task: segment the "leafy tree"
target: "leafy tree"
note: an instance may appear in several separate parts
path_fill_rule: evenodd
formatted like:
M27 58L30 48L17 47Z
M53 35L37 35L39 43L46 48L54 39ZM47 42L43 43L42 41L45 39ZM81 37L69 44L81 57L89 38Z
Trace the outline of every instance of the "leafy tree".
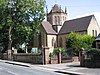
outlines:
M96 59L94 60L100 59L100 49L92 48L88 49L86 52L87 56L91 58L92 59Z
M87 49L86 53L85 51L86 59L85 60L87 64L84 66L94 68L100 67L99 64L96 64L99 62L100 58L100 49L92 48L88 48L90 49Z
M54 48L54 53L57 54L61 51L62 53L64 50L64 48L58 47L56 48Z
M57 58L58 54L60 51L63 52L65 51L64 48L58 47L56 49L55 47L53 53L50 53L49 57L56 58Z
M12 46L16 48L17 48L24 43L31 43L29 42L33 40L34 39L29 39L33 37L33 35L37 34L39 31L40 24L43 20L45 15L44 10L45 1L43 0L37 1L39 0L0 0L0 37L1 35L0 41L0 45L4 47L2 48L5 48L5 50L13 48L12 47Z
M72 48L76 50L77 51L78 51L82 48L86 48L85 49L92 45L93 41L94 41L94 37L86 34L83 34L83 35L73 32L69 34L66 40L66 44L67 48Z

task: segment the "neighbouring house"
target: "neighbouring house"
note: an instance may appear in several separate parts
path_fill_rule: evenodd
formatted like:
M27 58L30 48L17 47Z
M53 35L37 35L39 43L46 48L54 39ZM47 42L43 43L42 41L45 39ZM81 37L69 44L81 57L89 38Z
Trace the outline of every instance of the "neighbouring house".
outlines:
M54 48L59 47L61 47L66 48L66 47L65 43L67 35L72 32L76 32L80 34L87 34L93 36L98 36L99 32L100 34L100 29L96 19L94 15L85 16L83 17L70 20L67 20L67 12L66 7L64 12L61 8L62 7L57 4L55 4L52 8L50 12L48 14L48 10L47 13L47 21L43 21L41 24L41 29L40 27L41 32L36 36L35 37L34 42L34 46L32 47L36 47L41 48L46 46L49 47L49 53L53 52Z
M96 48L100 49L100 33L96 38L95 40L96 44Z

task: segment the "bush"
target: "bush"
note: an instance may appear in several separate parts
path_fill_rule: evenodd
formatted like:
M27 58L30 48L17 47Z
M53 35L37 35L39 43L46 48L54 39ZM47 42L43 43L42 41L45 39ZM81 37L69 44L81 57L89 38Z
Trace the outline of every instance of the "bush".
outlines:
M58 47L54 49L53 53L50 53L49 57L53 58L57 58L59 51L63 52L64 50L64 48Z
M57 54L51 53L49 55L50 58L57 58Z
M62 58L70 58L71 57L65 49L64 51L64 48L57 47L59 48L55 48L53 53L50 53L49 57L53 58L57 58L59 52L60 50L62 54Z
M64 51L64 48L59 47L54 49L54 53L57 54L58 54L60 50L61 52Z
M71 56L65 51L63 51L62 54L62 58L70 58Z
M16 51L19 53L25 53L25 50L21 48L20 48Z
M86 51L87 57L91 59L92 60L100 60L100 49L92 48L90 49L89 49Z

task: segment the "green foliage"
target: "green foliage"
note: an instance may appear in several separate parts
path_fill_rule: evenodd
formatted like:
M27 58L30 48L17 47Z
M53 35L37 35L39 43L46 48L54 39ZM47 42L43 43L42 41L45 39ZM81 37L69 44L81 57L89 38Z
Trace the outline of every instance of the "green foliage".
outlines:
M56 48L55 48L53 53L50 53L49 57L53 58L57 58L58 56L59 51L61 51L62 58L69 58L73 56L69 55L69 53L63 48L58 48L60 47Z
M53 53L51 53L50 52L49 57L56 58L57 58L58 54L61 50L62 53L64 50L64 48L58 47L56 49L55 47Z
M66 40L66 44L67 48L72 48L76 50L77 51L78 51L82 48L86 48L85 49L92 45L93 41L94 41L94 37L86 34L82 35L81 35L77 33L73 32L69 34Z
M83 46L81 47L85 48L89 48L87 47L92 46L92 44L95 38L92 36L84 34L82 37L82 42Z
M100 60L100 49L92 48L90 50L89 48L86 52L87 56L92 60Z
M34 40L30 38L34 37L32 36L37 34L38 32L39 34L39 31L40 25L43 20L45 15L44 10L45 1L43 0L37 1L39 0L12 0L12 2L8 2L11 0L0 0L0 42L2 46L6 49L8 48L9 45L10 47L9 43L10 41L11 46L15 47L16 48L17 48L24 43L31 43L29 42ZM13 1L13 5L12 3Z
M20 53L25 53L25 49L19 48L18 48L17 52Z
M66 52L68 51L63 51L62 54L62 58L67 58L72 57Z
M51 58L57 58L57 54L53 53L50 53L49 56Z
M42 54L42 49L39 49L38 52L40 54Z
M57 54L58 54L59 51L62 51L60 52L64 51L64 48L58 47L56 48L54 48L54 53Z

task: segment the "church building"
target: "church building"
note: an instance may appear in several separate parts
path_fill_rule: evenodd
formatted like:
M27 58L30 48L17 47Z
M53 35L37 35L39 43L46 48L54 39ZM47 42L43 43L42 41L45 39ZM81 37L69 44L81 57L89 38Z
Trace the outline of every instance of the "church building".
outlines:
M54 48L59 47L61 47L66 48L65 41L66 41L66 37L67 37L69 33L74 32L76 32L80 34L87 34L93 36L97 36L100 32L100 28L94 15L85 16L83 17L70 20L67 20L67 12L66 7L64 11L60 8L62 7L57 4L55 4L52 8L50 12L48 14L48 10L47 12L47 16L46 14L47 20L48 21L43 21L41 24L41 29L40 27L41 32L36 36L35 35L34 44L33 48L34 47L40 48L45 47L49 47L49 53L53 52Z

